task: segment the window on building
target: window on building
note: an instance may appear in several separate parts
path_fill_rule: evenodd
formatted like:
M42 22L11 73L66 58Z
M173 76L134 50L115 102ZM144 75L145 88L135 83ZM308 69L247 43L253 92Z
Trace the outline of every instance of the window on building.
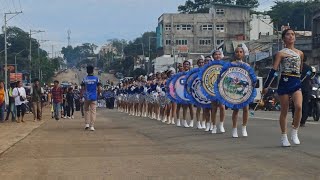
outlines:
M213 25L202 25L202 30L213 30Z
M191 30L192 26L188 24L182 24L181 26L182 30Z
M166 24L165 27L165 31L170 31L171 29L171 25L170 24Z
M216 9L216 14L219 15L224 15L224 9Z
M211 45L211 40L209 39L201 39L203 40L199 40L199 44L202 45L207 46Z
M192 25L188 24L178 24L180 25L176 25L176 30L191 30L192 29Z
M188 41L186 40L176 40L176 45L187 45L188 43Z
M171 45L171 40L166 40L165 43L167 45Z
M224 25L219 24L221 25L216 25L216 30L222 32L224 32Z
M217 46L218 45L224 42L225 41L221 39L217 39L216 42Z

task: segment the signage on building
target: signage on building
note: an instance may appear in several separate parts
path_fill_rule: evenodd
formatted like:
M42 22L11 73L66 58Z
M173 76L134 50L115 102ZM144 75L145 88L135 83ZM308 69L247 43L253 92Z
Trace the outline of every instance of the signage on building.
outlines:
M23 74L21 73L10 73L10 82L21 81L22 81L23 77Z

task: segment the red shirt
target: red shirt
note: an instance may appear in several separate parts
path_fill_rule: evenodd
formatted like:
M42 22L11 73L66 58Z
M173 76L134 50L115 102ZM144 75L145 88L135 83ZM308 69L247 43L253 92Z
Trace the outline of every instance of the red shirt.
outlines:
M63 92L62 88L58 87L57 88L53 87L51 93L52 91L52 98L54 103L60 103L62 102L62 98Z

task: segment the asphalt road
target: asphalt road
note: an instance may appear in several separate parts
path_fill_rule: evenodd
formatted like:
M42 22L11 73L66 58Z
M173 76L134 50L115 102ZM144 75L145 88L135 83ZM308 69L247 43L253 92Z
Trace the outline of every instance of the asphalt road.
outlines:
M320 179L320 148L319 123L313 122L300 130L301 145L284 148L280 147L280 131L277 120L278 112L257 112L256 117L249 120L248 131L249 137L235 139L231 138L231 120L228 114L225 125L226 133L213 135L200 130L188 128L179 128L173 125L167 125L155 120L151 120L147 118L133 117L113 110L99 109L95 132L83 131L83 121L80 117L78 111L74 120L48 121L35 130L31 134L4 153L0 158L0 179L76 179L166 179L290 179Z

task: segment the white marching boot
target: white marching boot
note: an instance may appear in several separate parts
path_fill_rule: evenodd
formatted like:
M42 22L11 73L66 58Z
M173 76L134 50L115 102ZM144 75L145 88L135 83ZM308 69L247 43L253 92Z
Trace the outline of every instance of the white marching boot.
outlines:
M213 127L211 131L212 134L217 134L217 126L215 125L213 125Z
M210 123L208 121L206 124L206 129L205 130L206 132L210 131Z
M238 133L237 128L233 128L232 131L232 137L234 138L238 138Z
M284 147L290 147L291 145L288 139L287 134L282 134L281 137L281 146Z
M162 121L163 123L167 122L167 118L168 117L164 116Z
M176 125L179 127L181 127L181 123L180 119L177 119L177 121Z
M187 120L183 120L183 125L185 128L189 128L189 126L187 122Z
M213 129L213 125L214 127L213 123L210 123L210 131L214 130Z
M219 130L221 133L225 133L224 124L223 122L220 122L219 126Z
M171 120L171 124L175 125L175 120L172 116ZM169 116L169 118L170 118L170 117Z
M201 122L199 121L197 121L197 129L202 129Z
M189 126L190 127L192 128L194 125L194 120L191 120Z
M248 135L246 128L246 126L242 126L242 135L243 137L247 137Z
M298 137L298 129L292 129L291 135L291 139L295 145L299 145L300 143L300 141Z
M206 129L206 122L204 121L202 121L202 124L201 129Z

